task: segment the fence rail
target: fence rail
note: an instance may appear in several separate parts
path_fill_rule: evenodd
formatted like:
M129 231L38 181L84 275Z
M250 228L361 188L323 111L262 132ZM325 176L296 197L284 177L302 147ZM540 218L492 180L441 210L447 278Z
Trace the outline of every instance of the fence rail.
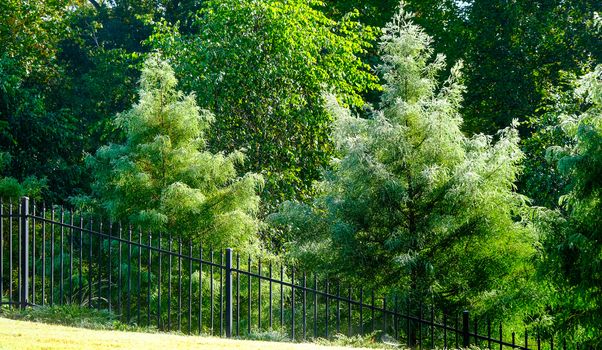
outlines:
M431 306L402 305L396 296L378 295L361 287L342 287L340 283L282 265L263 264L261 259L243 258L231 249L217 251L161 234L156 235L113 223L107 224L62 208L38 206L23 197L19 204L0 202L0 308L74 304L113 311L124 322L166 330L176 330L191 334L209 334L229 337L274 330L285 334L293 341L322 337L327 339L340 332L349 336L380 331L411 347L422 348L457 348L475 345L491 349L530 349L579 348L559 337L549 336L543 339L537 334L521 333L519 342L516 333L505 333L501 324L495 325L488 321L478 323L466 310L460 317L439 313ZM418 310L417 316L411 310Z

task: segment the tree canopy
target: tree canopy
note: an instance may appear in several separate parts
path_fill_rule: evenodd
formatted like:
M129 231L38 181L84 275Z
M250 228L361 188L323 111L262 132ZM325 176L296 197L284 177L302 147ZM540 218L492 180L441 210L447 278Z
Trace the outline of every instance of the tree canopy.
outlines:
M206 2L195 23L196 32L187 35L172 27L163 27L150 39L151 43L173 61L185 89L198 92L197 98L200 106L211 109L215 114L215 132L209 135L209 147L214 150L245 149L249 160L243 169L260 173L266 178L266 185L263 196L269 207L285 199L309 197L312 180L318 180L321 167L326 166L333 150L329 135L332 120L323 107L322 91L331 89L337 92L343 104L360 107L364 104L361 93L378 88L375 77L357 55L365 51L374 32L356 21L352 13L339 21L328 18L319 9L324 5L318 1L295 0L291 1L271 0L267 1L228 0Z
M88 161L94 175L92 204L101 208L114 221L120 220L195 241L199 241L217 248L229 246L244 249L253 248L257 243L256 235L258 224L254 214L258 211L259 199L256 193L262 183L261 177L251 173L238 177L236 167L244 158L240 152L214 154L206 150L206 136L214 116L209 112L198 108L193 94L185 95L176 88L177 81L171 66L154 54L146 60L140 81L139 100L131 109L118 115L115 120L118 127L124 130L127 139L121 144L111 144L102 147Z
M446 66L443 55L433 56L432 40L402 8L385 28L380 43L381 64L379 70L385 83L379 108L367 119L355 116L331 99L331 112L337 117L333 137L339 155L318 186L318 194L311 204L287 202L271 220L289 227L292 254L304 264L317 268L324 266L354 278L370 275L374 285L394 285L406 291L412 299L434 294L452 304L461 305L478 297L480 292L503 289L500 279L527 279L526 275L521 276L522 262L534 253L531 245L534 239L530 229L519 220L526 199L515 192L515 182L523 155L519 146L518 131L513 127L498 132L496 143L491 136L479 135L469 138L461 132L462 117L459 111L462 103L461 62L454 65L444 84L439 84L437 78Z

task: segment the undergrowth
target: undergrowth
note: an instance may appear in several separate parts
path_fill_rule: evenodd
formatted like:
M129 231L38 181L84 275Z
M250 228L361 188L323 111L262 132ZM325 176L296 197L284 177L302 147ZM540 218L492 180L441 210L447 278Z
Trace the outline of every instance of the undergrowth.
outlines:
M18 320L37 322L90 329L131 331L144 332L155 331L155 328L141 327L134 325L126 324L118 320L118 316L107 310L99 310L83 306L71 305L56 306L40 306L23 309L7 308L2 309L0 315L7 318Z

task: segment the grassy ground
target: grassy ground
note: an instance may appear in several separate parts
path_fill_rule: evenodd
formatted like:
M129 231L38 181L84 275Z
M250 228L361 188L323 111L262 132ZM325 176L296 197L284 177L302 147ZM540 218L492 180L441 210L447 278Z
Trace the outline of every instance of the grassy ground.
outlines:
M153 333L142 333L84 329L15 320L0 318L0 349L44 350L49 349L143 349L148 350L197 349L201 350L218 349L239 349L252 350L256 349L291 350L317 349L324 350L348 349L350 348L321 346L314 344L297 344L223 339L219 338L187 336Z

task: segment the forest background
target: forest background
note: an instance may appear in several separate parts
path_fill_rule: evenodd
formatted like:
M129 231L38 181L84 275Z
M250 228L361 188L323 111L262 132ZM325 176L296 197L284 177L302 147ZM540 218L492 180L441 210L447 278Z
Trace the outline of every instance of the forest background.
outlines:
M184 237L266 254L351 281L397 289L409 299L427 298L452 311L470 306L478 315L493 315L502 308L506 317L545 329L561 329L580 341L599 347L602 304L602 49L599 1L406 0L400 13L398 1L236 0L106 0L0 1L0 196L7 198L27 195L39 201L73 206L118 220L176 232Z

